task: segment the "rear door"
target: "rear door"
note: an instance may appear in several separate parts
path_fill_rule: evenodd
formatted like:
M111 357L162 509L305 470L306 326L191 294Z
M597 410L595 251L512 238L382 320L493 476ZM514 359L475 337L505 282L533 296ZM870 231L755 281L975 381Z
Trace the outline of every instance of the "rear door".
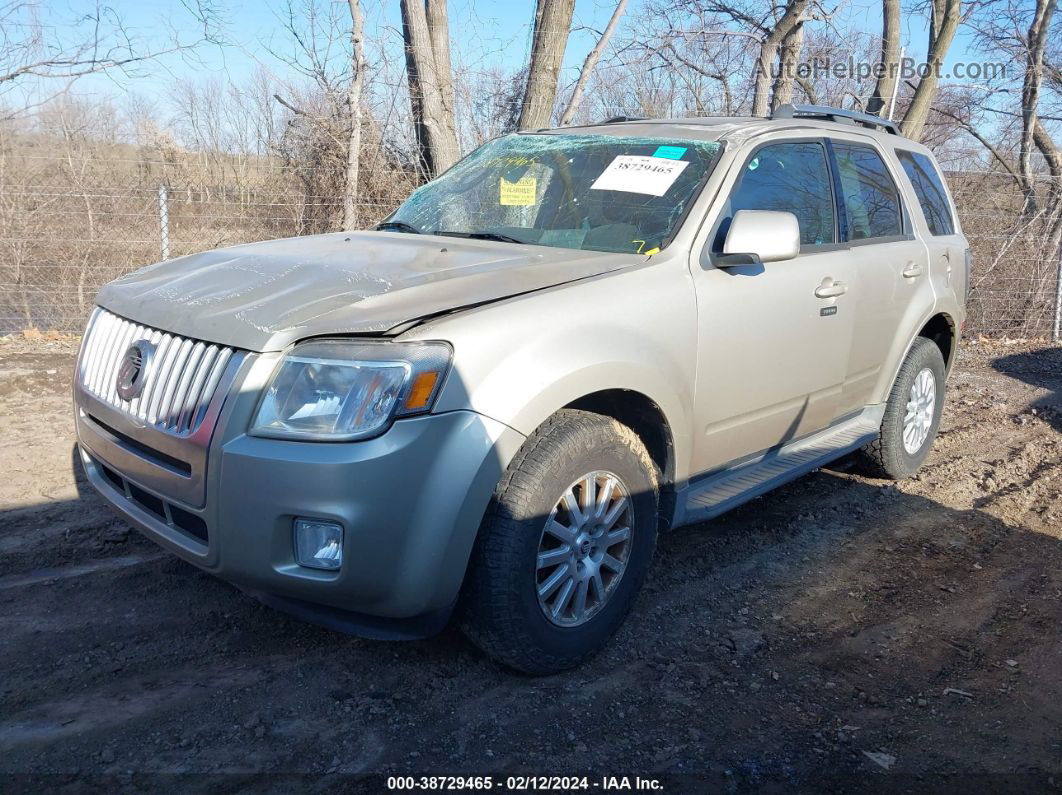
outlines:
M841 414L851 414L876 401L875 390L905 318L919 291L931 289L926 246L915 236L897 184L897 178L882 152L868 139L831 137L829 144L840 201L842 239L855 266L856 293L852 306L854 320L851 345L840 403Z
M698 354L695 405L696 423L700 430L694 444L693 470L699 474L825 428L836 418L848 358L852 326L853 262L837 243L837 217L826 149L822 139L777 140L751 149L741 158L712 212L717 219L692 269L698 304ZM712 256L721 252L730 221L737 210L771 210L795 213L801 232L801 252L793 260L724 268L714 266Z

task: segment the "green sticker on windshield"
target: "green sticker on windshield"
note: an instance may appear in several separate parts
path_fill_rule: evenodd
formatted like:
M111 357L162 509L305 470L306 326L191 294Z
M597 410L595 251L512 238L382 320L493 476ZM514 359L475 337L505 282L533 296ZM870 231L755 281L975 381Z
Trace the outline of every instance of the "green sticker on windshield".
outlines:
M654 157L677 160L681 158L687 151L687 148L674 146L659 146L653 154Z
M759 163L759 158L755 157L749 162L748 166L748 170L757 170Z

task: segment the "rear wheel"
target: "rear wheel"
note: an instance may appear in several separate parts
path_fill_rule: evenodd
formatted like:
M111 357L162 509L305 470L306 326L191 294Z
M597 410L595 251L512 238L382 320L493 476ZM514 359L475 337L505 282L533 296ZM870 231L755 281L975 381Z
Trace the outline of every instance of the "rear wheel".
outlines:
M500 481L482 524L460 604L461 625L470 639L498 661L529 674L549 674L577 665L600 649L623 622L646 575L655 545L657 517L657 471L640 439L629 428L610 418L578 410L561 410L529 438Z
M943 405L944 392L945 364L939 348L930 340L921 337L916 339L902 365L888 399L878 437L861 450L861 458L870 475L902 480L915 474L925 461L937 433Z

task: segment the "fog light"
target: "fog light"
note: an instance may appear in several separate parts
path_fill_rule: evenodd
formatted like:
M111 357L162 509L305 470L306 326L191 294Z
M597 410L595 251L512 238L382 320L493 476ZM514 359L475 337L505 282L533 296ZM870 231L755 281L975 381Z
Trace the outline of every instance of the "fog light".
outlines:
M295 557L298 564L306 567L329 570L336 570L341 567L342 559L343 528L339 523L308 519L296 518L294 522L294 537Z

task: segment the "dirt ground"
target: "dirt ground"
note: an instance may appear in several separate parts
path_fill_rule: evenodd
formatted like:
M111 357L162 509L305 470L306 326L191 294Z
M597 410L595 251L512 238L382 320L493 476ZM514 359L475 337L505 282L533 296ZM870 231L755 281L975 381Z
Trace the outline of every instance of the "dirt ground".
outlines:
M1062 779L1062 350L1044 345L968 345L952 377L941 435L922 475L899 485L856 476L846 462L808 476L704 526L663 536L649 581L629 621L603 653L580 670L540 680L515 675L487 660L454 629L420 643L386 643L341 636L278 614L155 547L117 519L90 493L80 498L71 466L72 432L69 391L75 343L6 341L0 347L0 769L17 788L151 783L151 774L231 774L170 779L188 790L292 788L327 787L329 779L298 778L307 773L487 773L671 775L676 788L741 790L869 787L882 790L1054 788Z

